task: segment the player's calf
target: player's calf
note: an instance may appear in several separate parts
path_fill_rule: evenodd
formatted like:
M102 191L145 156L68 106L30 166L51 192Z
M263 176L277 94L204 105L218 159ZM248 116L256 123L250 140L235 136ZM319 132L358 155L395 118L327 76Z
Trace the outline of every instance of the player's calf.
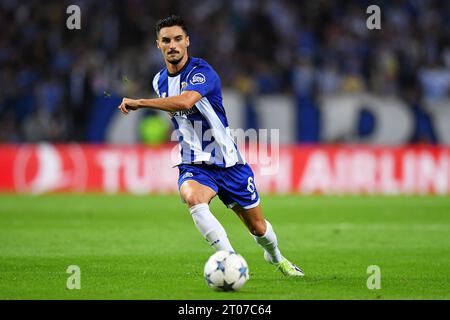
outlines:
M231 251L235 252L229 241L225 230L218 220L214 216L209 209L209 205L205 203L201 203L193 206L189 209L192 217L197 228L202 235L216 251L222 250Z
M264 235L259 236L253 235L254 238L257 243L264 248L265 252L270 255L272 261L276 263L280 262L282 260L282 256L278 246L277 238L271 224L266 220L265 223L266 226Z

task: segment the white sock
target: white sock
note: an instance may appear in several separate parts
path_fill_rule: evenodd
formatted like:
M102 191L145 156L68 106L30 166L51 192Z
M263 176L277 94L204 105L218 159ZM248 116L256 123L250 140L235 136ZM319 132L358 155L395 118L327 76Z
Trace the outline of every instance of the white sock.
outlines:
M210 245L217 251L221 250L234 251L234 250L229 241L226 233L224 228L211 212L209 209L209 205L205 203L201 203L193 206L189 209L195 224L197 228Z
M253 235L253 236L257 243L263 247L266 252L270 255L273 262L277 263L281 261L282 260L282 256L280 251L278 248L278 244L276 235L273 229L271 224L266 220L266 231L264 235L260 237Z

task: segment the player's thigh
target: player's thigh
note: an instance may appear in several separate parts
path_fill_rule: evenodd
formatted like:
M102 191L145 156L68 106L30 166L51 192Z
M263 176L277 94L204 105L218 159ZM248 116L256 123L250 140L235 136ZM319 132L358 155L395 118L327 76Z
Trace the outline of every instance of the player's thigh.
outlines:
M211 187L204 185L194 180L185 180L180 187L180 196L186 203L190 207L202 203L209 203L216 193Z
M256 205L258 206L248 209L246 209L237 205L232 208L233 212L234 211L247 227L248 229L253 235L260 236L264 235L266 231L266 225L265 218L263 214L262 209L260 204Z

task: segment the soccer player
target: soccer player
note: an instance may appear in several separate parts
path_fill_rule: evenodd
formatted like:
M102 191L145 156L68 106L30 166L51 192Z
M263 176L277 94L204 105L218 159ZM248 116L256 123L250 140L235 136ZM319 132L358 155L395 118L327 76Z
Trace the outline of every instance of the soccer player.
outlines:
M222 225L211 212L209 206L210 201L217 195L226 206L234 211L247 227L257 243L263 247L265 260L274 265L286 276L304 276L303 271L283 256L278 247L277 238L271 224L264 218L254 180L254 174L240 153L231 135L222 101L220 78L214 70L205 60L189 56L187 50L190 44L187 30L183 20L178 16L173 15L156 22L156 45L164 57L166 68L157 73L153 80L153 87L159 98L149 99L134 99L124 98L118 108L124 114L143 108L159 109L169 113L177 133L180 147L179 174L178 184L181 197L188 207L196 227L202 235L216 251L221 250L234 251L232 246Z

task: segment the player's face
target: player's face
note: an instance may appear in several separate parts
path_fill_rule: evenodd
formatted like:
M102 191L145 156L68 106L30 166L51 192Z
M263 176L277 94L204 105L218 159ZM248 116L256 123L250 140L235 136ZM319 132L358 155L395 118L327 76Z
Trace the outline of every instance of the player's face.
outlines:
M182 28L178 26L174 26L170 27L166 27L161 29L157 40L157 46L161 51L163 55L165 60L174 65L178 64L183 58L186 53L187 49L189 45L189 38L184 32Z

